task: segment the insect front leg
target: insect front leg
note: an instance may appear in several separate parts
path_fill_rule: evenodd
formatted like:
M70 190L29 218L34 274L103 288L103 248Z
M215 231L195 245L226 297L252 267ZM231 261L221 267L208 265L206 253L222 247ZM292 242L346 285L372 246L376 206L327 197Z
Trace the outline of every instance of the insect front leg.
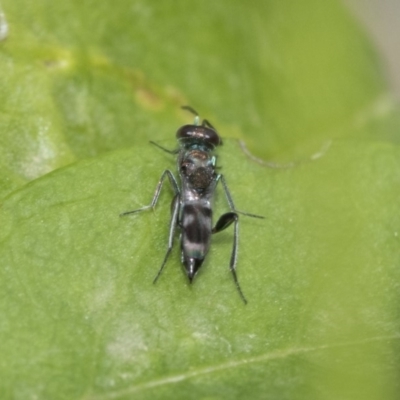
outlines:
M215 226L212 230L212 233L217 233L227 228L233 223L234 225L234 231L233 244L230 262L230 270L232 274L235 284L240 296L245 304L247 304L247 301L242 291L237 277L236 270L237 259L238 247L238 227L239 217L236 212L229 212L222 215L217 222Z
M124 212L120 214L121 217L124 216L135 213L143 211L150 209L154 209L160 195L164 180L167 175L174 192L175 195L179 194L179 189L178 184L173 174L170 170L165 170L162 175L158 183L152 200L150 204L148 205L135 210L129 211Z
M150 143L154 145L164 151L170 154L175 154L179 153L179 149L170 150L165 148L157 143L153 141L150 141Z
M172 250L175 233L178 220L180 204L180 195L176 194L172 202L171 207L171 216L169 232L168 248L166 253L162 264L153 282L156 283L164 268Z
M217 175L216 182L221 181L226 197L229 206L232 211L243 215L251 217L256 218L264 219L266 217L250 213L240 211L235 208L233 200L230 192L227 186L224 176L222 174L218 174L220 175Z

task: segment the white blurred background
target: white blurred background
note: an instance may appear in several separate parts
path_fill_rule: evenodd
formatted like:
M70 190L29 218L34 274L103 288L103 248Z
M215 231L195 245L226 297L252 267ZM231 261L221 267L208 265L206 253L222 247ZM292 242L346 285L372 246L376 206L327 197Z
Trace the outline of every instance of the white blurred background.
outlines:
M343 0L350 10L365 28L371 38L375 44L386 68L388 79L398 100L400 97L400 0Z

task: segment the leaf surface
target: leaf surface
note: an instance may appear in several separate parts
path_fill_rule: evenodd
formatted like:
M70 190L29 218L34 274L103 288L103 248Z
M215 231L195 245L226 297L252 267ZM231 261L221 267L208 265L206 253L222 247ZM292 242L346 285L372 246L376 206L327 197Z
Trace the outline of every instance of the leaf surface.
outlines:
M25 3L15 0L2 3L10 34L0 44L0 160L0 227L0 344L0 397L6 399L48 398L55 399L237 399L354 400L397 399L398 344L400 336L398 312L400 219L397 205L400 193L399 113L386 88L379 65L369 43L336 2L309 0L298 5L271 0L266 2L212 1L151 4L145 1L102 3L91 1L52 2L45 0ZM241 301L228 268L232 242L232 228L215 235L209 256L194 283L189 285L180 264L178 239L165 270L156 285L151 284L166 252L172 192L166 183L155 211L120 218L119 213L149 204L163 169L175 170L175 158L147 143L152 139L172 150L175 130L192 119L178 107L190 103L216 126L225 143L218 151L218 161L238 209L265 216L264 220L240 216L239 281L249 302L246 307ZM228 209L221 187L217 191L214 220Z

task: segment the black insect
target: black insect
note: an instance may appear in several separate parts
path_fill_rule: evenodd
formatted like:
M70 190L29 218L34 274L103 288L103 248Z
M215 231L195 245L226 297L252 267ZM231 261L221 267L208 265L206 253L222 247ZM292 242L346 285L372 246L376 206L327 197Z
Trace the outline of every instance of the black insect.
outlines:
M219 232L234 224L233 246L229 265L238 291L243 301L247 303L238 281L236 271L238 247L238 235L239 213L256 218L263 218L262 216L241 212L236 209L223 175L216 172L216 156L213 154L215 147L222 145L222 141L215 129L205 118L201 124L197 111L185 105L183 108L193 113L195 117L193 125L185 125L178 129L176 136L180 147L174 150L169 150L151 141L152 144L171 154L177 154L177 164L181 185L177 181L172 172L168 169L164 171L159 181L150 205L131 211L124 212L119 216L123 216L154 208L158 200L164 180L168 177L175 195L171 205L171 216L169 232L168 248L161 266L154 280L156 283L165 266L172 249L176 229L180 228L181 254L181 260L190 283L191 283L202 265L210 247L211 235ZM221 216L213 228L212 224L212 206L214 194L218 181L222 184L230 210Z

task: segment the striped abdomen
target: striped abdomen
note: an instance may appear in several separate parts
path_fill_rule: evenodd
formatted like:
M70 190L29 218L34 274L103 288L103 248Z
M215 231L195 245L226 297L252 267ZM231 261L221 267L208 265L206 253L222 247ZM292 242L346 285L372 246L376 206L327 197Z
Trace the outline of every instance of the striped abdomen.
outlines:
M181 241L182 257L184 266L190 282L191 282L198 270L201 266L205 257L209 250L212 230L212 211L209 207L205 207L203 203L195 203L183 204L181 212L181 219L180 223L182 231Z

